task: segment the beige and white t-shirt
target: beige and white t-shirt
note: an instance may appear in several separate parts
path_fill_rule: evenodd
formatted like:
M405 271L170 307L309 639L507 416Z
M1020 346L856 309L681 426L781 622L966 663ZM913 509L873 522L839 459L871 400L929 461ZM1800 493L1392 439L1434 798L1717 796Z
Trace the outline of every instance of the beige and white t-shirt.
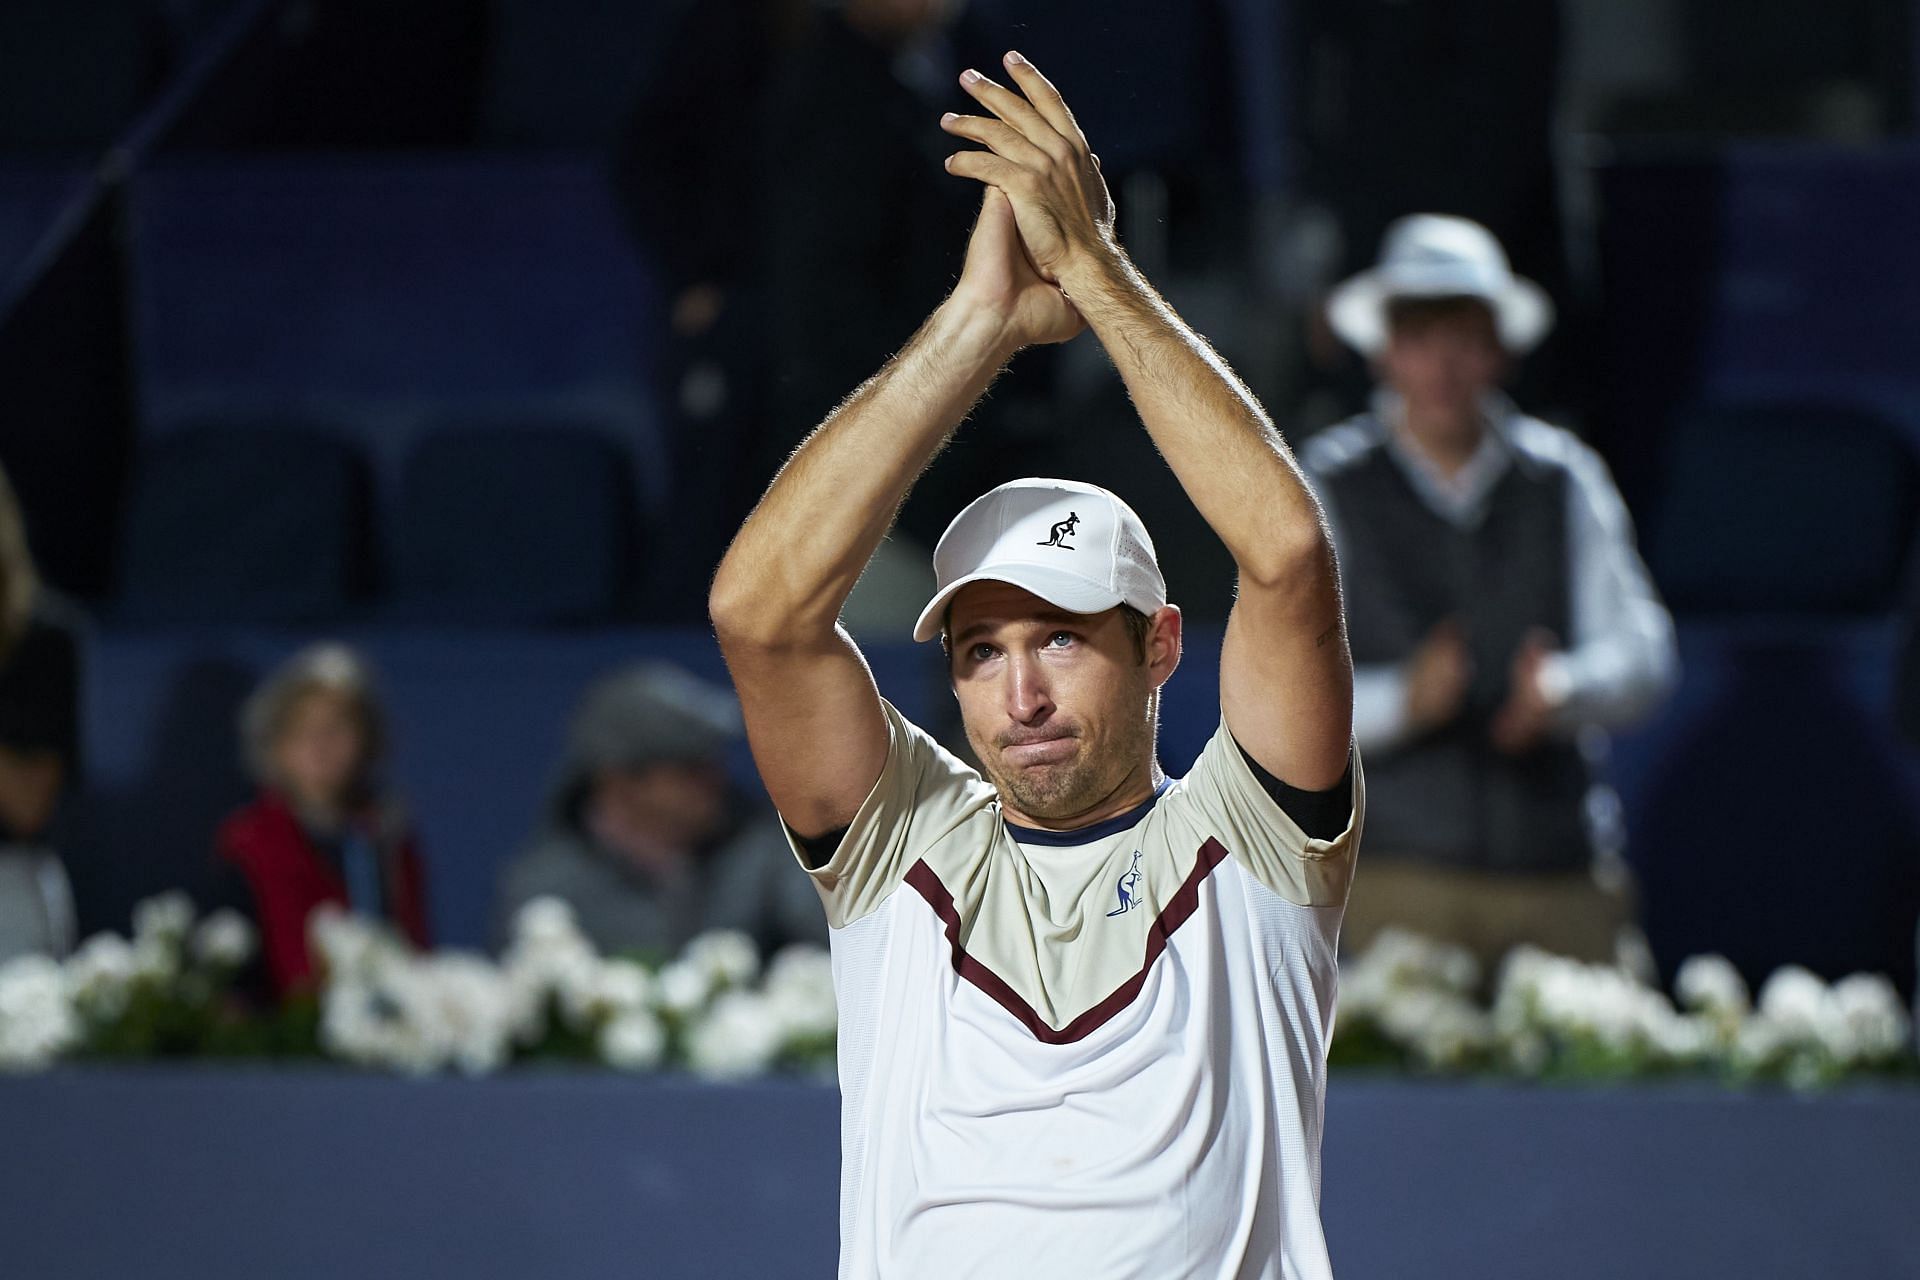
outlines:
M882 774L829 861L810 872L828 909L839 1016L842 1128L841 1277L890 1277L1306 1278L1330 1275L1317 1208L1325 1052L1333 1014L1336 942L1364 812L1364 784L1356 759L1348 829L1332 841L1309 839L1262 787L1223 723L1188 774L1127 815L1068 834L1015 829L1004 821L994 788L888 705L890 752Z

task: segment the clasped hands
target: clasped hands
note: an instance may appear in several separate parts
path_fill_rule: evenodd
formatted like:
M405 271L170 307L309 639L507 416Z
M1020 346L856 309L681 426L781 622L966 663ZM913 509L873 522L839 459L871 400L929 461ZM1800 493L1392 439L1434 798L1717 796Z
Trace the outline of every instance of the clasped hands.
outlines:
M946 114L940 124L948 133L982 144L987 150L957 152L946 161L948 172L982 182L987 188L953 301L996 317L1007 348L1066 341L1084 329L1086 321L1070 297L1097 272L1112 269L1120 255L1114 236L1115 209L1098 161L1058 90L1031 63L1012 51L1003 60L1018 93L971 69L960 76L961 87L991 116Z
M1416 649L1406 665L1406 709L1415 732L1425 733L1451 722L1464 707L1473 675L1473 665L1460 623L1450 619L1437 624ZM1528 631L1510 663L1507 698L1493 715L1488 730L1493 746L1505 755L1527 755L1550 736L1558 707L1549 694L1541 673L1558 651L1558 642L1551 632L1534 627Z

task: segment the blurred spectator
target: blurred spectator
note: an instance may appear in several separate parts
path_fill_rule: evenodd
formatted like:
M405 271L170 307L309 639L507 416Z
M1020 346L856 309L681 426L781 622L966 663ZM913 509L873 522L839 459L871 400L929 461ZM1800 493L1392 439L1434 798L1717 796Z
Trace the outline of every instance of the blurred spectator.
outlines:
M1642 717L1669 689L1677 669L1671 621L1637 554L1627 512L1600 457L1568 432L1524 415L1497 390L1512 361L1545 336L1553 306L1536 284L1512 275L1500 245L1484 227L1461 218L1418 214L1389 229L1379 265L1343 283L1329 299L1328 320L1344 340L1372 361L1381 384L1371 411L1316 436L1302 452L1336 527L1355 663L1355 732L1369 771L1368 865L1356 883L1343 941L1361 948L1382 925L1401 924L1464 943L1490 962L1520 941L1591 959L1609 959L1632 909L1618 858L1596 861L1587 749L1605 741L1598 732Z
M242 708L241 727L247 766L261 792L257 799L229 817L217 833L217 855L244 883L244 895L259 926L268 981L280 995L308 981L313 965L308 949L308 917L316 907L331 903L365 916L387 920L419 947L428 945L424 877L410 823L379 779L386 739L384 717L368 668L356 652L329 642L301 650L268 677Z
M654 367L672 418L673 481L669 522L683 554L666 563L649 604L656 620L703 619L707 579L757 490L743 484L742 468L731 464L766 416L766 326L762 253L769 86L774 68L792 44L810 0L680 0L663 41L640 56L649 65L611 156L611 179L629 228L669 296L666 330Z
M805 434L872 370L875 357L901 347L924 317L924 299L941 296L954 281L979 193L944 171L955 142L937 126L942 109L964 109L947 32L963 7L954 0L846 0L841 5L816 4L811 23L775 71L769 99L767 187L759 203L767 264L769 339L773 382L768 417L752 458L732 469L754 496ZM904 509L901 527L929 547L952 512L990 484L961 464L935 472ZM986 465L989 448L950 453L948 462Z
M647 664L607 678L590 689L577 713L544 828L509 867L501 884L499 921L503 934L514 912L536 897L553 896L570 903L586 935L605 952L642 951L670 955L703 930L726 927L745 931L766 953L795 940L826 942L824 914L808 879L796 872L775 815L751 808L729 786L722 754L742 733L739 708L731 693L668 664Z
M1301 0L1295 25L1300 52L1301 178L1305 203L1323 212L1332 232L1332 271L1358 271L1391 222L1409 208L1448 208L1491 227L1503 238L1516 265L1566 303L1569 274L1555 155L1554 117L1561 97L1564 46L1562 4L1551 0ZM1527 385L1559 404L1577 387L1579 346L1562 337L1526 370ZM1310 323L1310 349L1321 374L1344 366L1337 344Z
M72 609L43 589L28 548L20 509L5 474L0 472L0 960L27 952L64 953L73 943L74 911L65 867L49 842L62 798L78 774L79 619Z
M664 42L665 56L649 55L659 66L647 76L622 130L612 160L612 182L635 236L646 248L670 295L670 328L680 337L695 337L711 330L730 306L734 290L752 273L759 229L758 198L763 178L756 153L765 115L766 86L775 61L792 39L803 0L707 0L681 5Z

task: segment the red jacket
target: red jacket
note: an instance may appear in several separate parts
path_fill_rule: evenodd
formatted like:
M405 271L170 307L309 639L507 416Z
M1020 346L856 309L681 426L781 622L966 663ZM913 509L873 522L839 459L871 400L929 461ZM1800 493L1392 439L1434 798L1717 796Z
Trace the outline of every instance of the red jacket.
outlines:
M307 919L322 904L348 905L347 889L341 874L317 852L284 798L265 790L255 802L234 813L220 827L216 842L218 856L239 871L250 886L265 964L274 990L281 995L311 979L313 964L308 949ZM417 946L429 946L423 871L412 832L404 827L385 831L368 831L380 856L387 919Z

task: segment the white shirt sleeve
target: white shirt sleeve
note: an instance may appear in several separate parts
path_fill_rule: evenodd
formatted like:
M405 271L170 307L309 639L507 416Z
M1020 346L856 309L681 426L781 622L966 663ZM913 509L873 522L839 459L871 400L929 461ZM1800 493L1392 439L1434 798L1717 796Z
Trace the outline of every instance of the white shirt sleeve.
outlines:
M1356 744L1362 752L1389 750L1405 741L1411 734L1412 726L1407 709L1408 683L1404 666L1388 663L1354 665L1354 686L1353 731Z
M830 929L840 929L872 912L898 887L909 867L946 834L992 804L996 793L973 770L947 752L929 735L882 698L882 707L889 729L889 751L881 773L827 862L815 867L790 827L782 824L793 855L812 880L826 908Z
M1407 713L1407 681L1404 667L1394 663L1354 664L1353 734L1357 748L1363 753L1393 749L1411 736L1412 725ZM1316 458L1310 446L1302 455L1303 466L1314 486L1334 541L1337 555L1345 543L1338 513L1325 486L1317 481Z
M1190 808L1200 829L1216 836L1259 882L1295 905L1310 907L1342 906L1347 898L1365 816L1365 775L1357 750L1351 757L1351 807L1345 829L1329 840L1309 836L1257 778L1224 719L1181 784L1179 804Z
M1566 460L1571 482L1569 496L1569 552L1572 572L1569 646L1548 660L1541 673L1543 691L1556 706L1556 726L1565 732L1589 724L1611 729L1624 726L1646 715L1670 690L1677 679L1678 663L1673 624L1635 547L1630 517L1601 458L1584 444L1574 443Z

